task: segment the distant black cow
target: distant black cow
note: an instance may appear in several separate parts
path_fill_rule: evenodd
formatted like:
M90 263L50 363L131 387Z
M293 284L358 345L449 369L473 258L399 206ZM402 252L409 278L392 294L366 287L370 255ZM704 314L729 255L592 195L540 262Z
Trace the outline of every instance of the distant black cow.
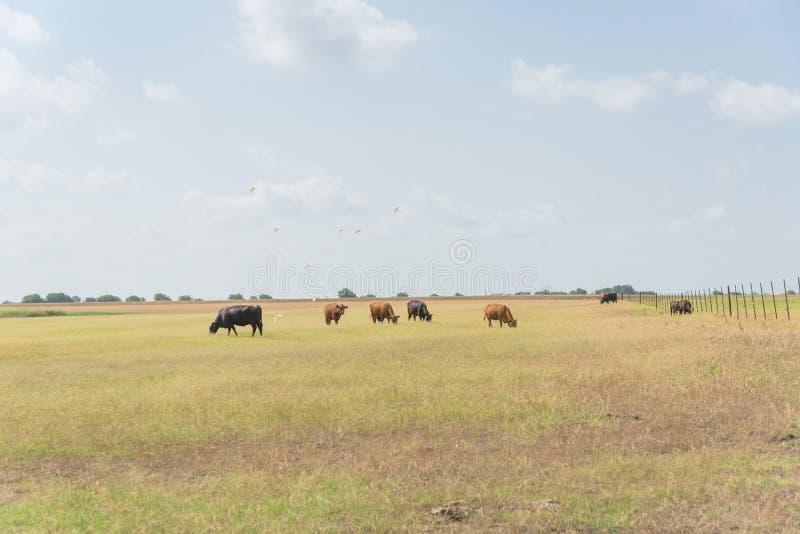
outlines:
M262 310L259 305L236 305L223 308L219 311L215 321L211 323L209 330L210 334L215 334L221 328L226 328L229 336L232 329L236 336L239 336L234 326L245 326L249 325L253 328L251 337L255 335L256 329L258 329L260 335L263 335Z
M424 321L431 321L433 315L429 313L425 302L418 300L412 300L407 303L408 317L408 321L413 317L417 322L417 317Z
M602 304L607 302L610 303L612 302L616 304L618 296L616 292L612 292L608 293L602 293L600 303Z
M692 303L688 300L676 300L670 302L670 314L691 314L693 311Z

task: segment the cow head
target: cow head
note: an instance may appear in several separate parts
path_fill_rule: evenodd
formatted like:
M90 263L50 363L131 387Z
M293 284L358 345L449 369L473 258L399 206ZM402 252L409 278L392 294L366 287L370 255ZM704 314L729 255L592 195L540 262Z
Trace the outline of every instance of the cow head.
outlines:
M346 309L349 307L346 305L338 304L336 305L338 312L339 310L340 314L344 314Z
M432 320L433 314L429 314L425 317L425 321L431 322L430 321Z
M514 328L518 327L517 326L517 320L515 319L510 319L508 323L509 327Z
M210 326L209 331L210 334L214 334L218 331L219 327L219 326L216 322L212 322Z
M389 317L389 319L392 323L396 324L398 320L399 316L397 315L393 315Z

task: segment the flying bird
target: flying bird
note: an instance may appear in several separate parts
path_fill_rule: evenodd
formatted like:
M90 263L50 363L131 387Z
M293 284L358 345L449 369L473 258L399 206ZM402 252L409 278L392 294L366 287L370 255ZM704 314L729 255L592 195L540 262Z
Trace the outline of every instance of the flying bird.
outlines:
M277 232L281 229L280 228L279 226L275 226L273 229L273 232Z
M356 235L360 234L363 230L361 229L356 229L354 232L355 236Z
M342 226L340 226L338 230L338 236L339 234L340 238L344 230L344 227Z
M304 269L306 269L311 267L314 265L310 262L308 262L304 265Z
M277 323L279 319L283 317L283 314L279 313L274 316L273 321L275 323Z
M398 206L394 208L393 211L394 214L398 214L400 210L400 207Z
M256 186L251 186L249 189L249 193L252 194L254 193L256 188L254 187Z

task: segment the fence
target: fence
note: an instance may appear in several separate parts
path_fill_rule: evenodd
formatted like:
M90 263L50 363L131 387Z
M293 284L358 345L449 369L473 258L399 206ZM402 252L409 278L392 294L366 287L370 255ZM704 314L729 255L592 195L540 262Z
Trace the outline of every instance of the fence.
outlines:
M704 313L732 317L757 320L778 319L784 317L791 321L790 291L784 278L782 280L782 287L778 285L779 293L775 294L775 285L771 280L765 294L765 285L760 282L755 286L750 281L747 288L744 283L730 285L691 290L680 293L663 293L655 292L622 294L622 299L638 303L646 307L670 313L670 302L677 300L687 300L691 302L693 313ZM800 293L800 276L797 280L798 295ZM800 302L797 298L792 301Z

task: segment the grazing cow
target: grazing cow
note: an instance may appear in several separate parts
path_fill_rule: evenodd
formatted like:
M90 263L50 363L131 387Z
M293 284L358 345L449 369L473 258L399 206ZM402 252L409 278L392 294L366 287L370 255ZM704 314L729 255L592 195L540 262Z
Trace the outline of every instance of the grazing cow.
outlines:
M608 293L602 293L600 303L602 304L607 302L611 302L616 303L617 301L618 296L616 292L612 292Z
M210 334L215 334L221 328L226 328L229 336L232 329L236 336L239 336L234 326L245 326L250 325L252 328L252 338L255 334L257 328L260 335L263 335L262 310L259 305L236 305L223 308L219 311L214 322L211 323L209 330Z
M409 321L413 315L416 323L418 317L423 321L431 321L433 315L429 313L425 302L418 300L412 300L407 303L408 315L408 319Z
M682 315L683 314L691 314L693 311L693 309L691 301L685 299L683 300L670 301L670 314L672 315L677 313Z
M503 304L487 304L484 309L484 321L488 320L488 324L491 329L492 325L492 320L497 320L500 324L501 329L504 322L506 323L512 328L517 327L517 321L513 316L508 306Z
M395 315L392 307L390 303L381 301L373 301L370 305L370 312L373 323L386 321L396 324L399 316Z
M326 325L328 325L333 321L337 326L339 320L349 306L338 303L329 303L324 306L324 312Z

